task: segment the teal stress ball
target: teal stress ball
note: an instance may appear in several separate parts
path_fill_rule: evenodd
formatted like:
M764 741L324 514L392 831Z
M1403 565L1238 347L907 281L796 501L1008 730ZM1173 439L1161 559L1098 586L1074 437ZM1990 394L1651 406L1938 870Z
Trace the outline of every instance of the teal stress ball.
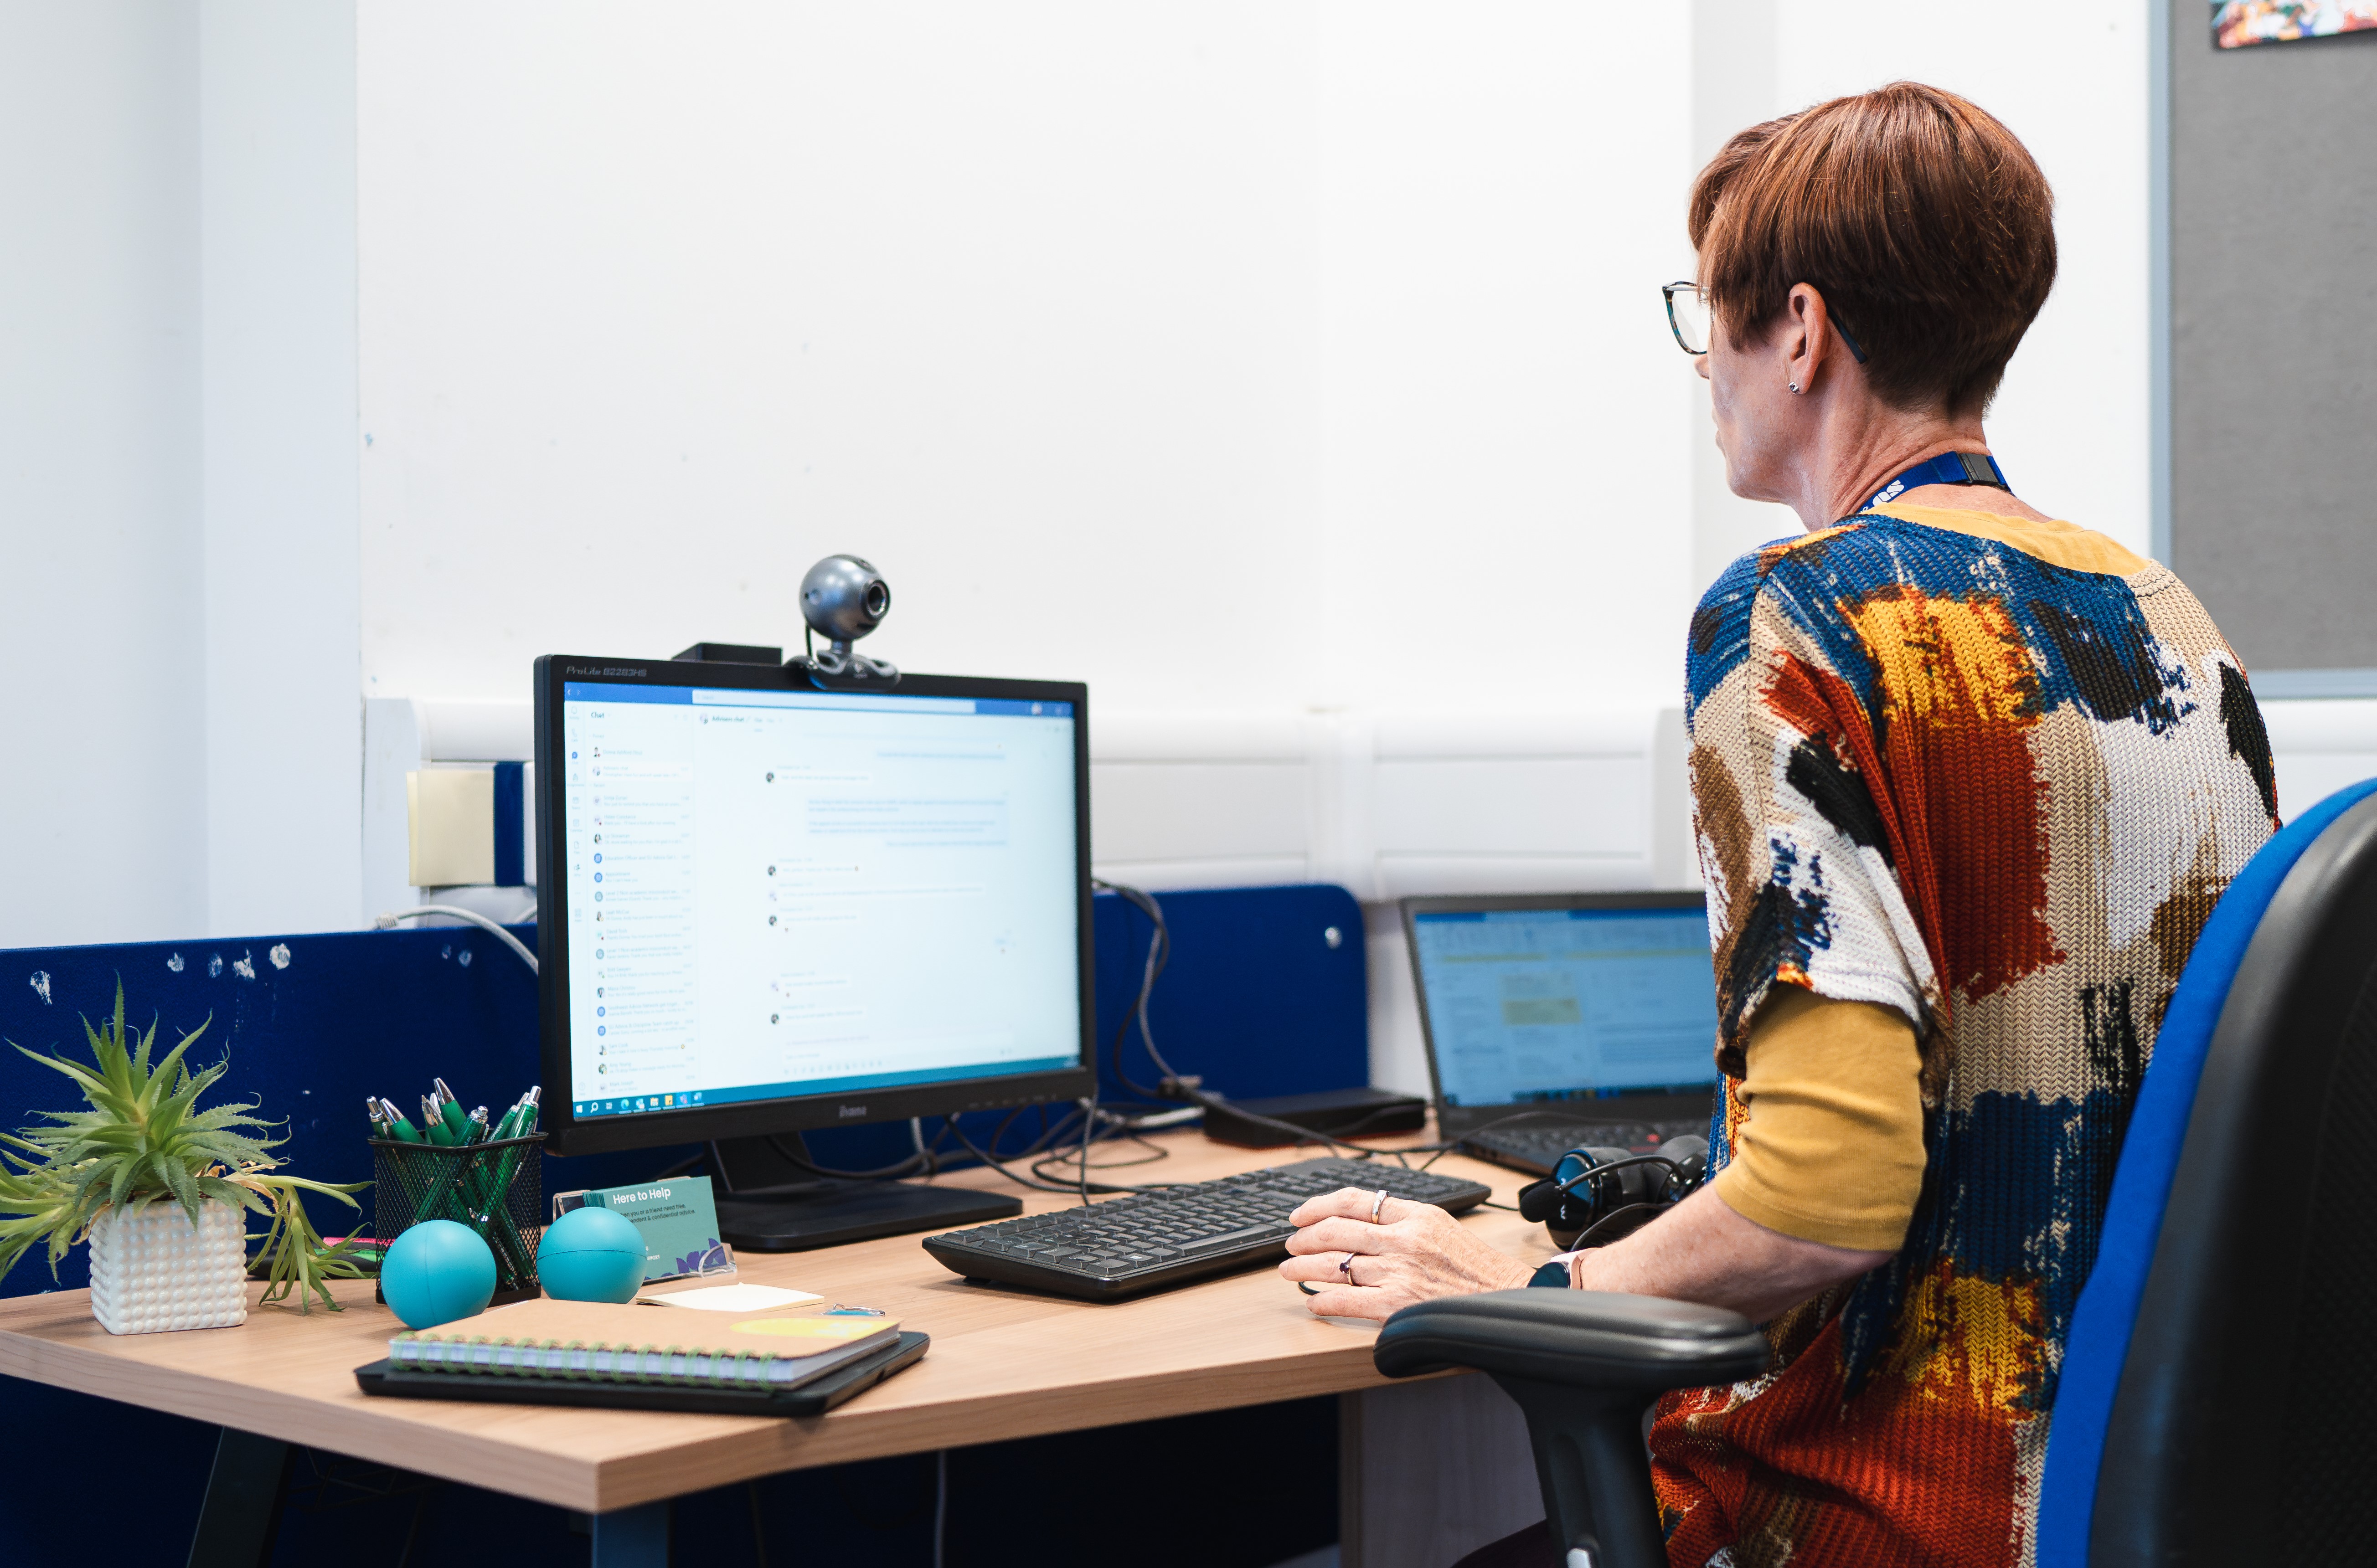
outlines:
M381 1264L380 1289L385 1301L409 1329L423 1330L476 1314L487 1307L496 1285L496 1265L488 1245L475 1230L456 1221L436 1218L406 1229L389 1246Z
M567 1212L544 1231L537 1251L537 1272L545 1293L554 1299L623 1303L632 1301L643 1283L646 1257L643 1237L632 1222L608 1208L589 1206Z

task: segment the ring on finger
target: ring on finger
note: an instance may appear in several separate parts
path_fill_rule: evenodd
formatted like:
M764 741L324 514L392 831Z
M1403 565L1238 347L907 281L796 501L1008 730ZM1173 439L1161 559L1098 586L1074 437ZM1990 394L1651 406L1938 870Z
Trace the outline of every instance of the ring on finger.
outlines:
M1389 1196L1388 1191L1380 1188L1376 1194L1368 1219L1373 1225L1380 1223L1383 1206Z
M1356 1254L1349 1252L1345 1255L1340 1266L1340 1274L1349 1280L1351 1279L1352 1268Z

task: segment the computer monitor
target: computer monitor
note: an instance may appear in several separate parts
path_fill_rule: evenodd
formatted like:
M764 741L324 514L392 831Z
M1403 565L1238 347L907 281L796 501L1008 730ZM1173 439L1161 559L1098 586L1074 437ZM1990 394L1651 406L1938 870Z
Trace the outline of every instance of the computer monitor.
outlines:
M711 1141L727 1241L781 1251L1016 1213L1014 1199L952 1189L818 1181L767 1141L808 1129L1023 1105L1087 1096L1094 1084L1084 684L908 674L889 690L819 690L798 666L546 656L535 663L541 1015L546 1130L561 1154Z
M1716 1026L1714 976L1703 898L1697 893L1595 894L1409 898L1403 905L1442 1134L1455 1137L1523 1111L1562 1112L1585 1120L1663 1121L1708 1113Z

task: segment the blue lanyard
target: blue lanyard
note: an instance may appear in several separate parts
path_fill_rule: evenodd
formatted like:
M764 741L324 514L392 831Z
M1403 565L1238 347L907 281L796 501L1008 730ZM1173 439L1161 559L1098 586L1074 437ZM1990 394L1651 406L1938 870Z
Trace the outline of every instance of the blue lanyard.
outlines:
M1929 484L1988 485L2012 493L2010 486L1995 459L1988 454L1952 452L1934 457L1905 470L1873 494L1866 504L1866 509L1887 503L1909 489Z

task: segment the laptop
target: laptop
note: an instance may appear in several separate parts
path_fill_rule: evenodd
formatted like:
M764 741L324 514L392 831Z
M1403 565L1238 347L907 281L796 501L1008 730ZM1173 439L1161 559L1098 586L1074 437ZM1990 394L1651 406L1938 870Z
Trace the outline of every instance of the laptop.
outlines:
M1401 905L1417 991L1439 1136L1501 1165L1547 1175L1569 1148L1592 1145L1645 1153L1673 1136L1708 1134L1716 1088L1714 982L1703 897L1697 892L1405 898Z

